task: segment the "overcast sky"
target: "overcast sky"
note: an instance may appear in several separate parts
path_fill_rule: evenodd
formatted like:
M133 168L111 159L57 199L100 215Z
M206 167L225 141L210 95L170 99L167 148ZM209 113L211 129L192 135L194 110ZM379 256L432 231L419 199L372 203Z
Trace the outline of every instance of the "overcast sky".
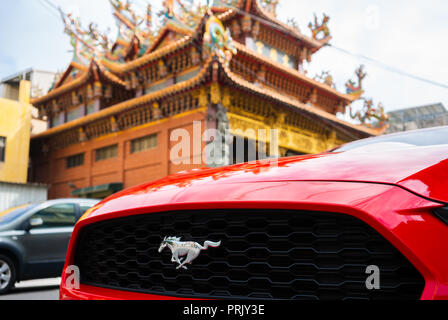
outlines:
M405 72L448 85L448 44L447 40L448 28L448 2L444 0L376 0L372 1L352 0L339 1L333 0L280 0L279 17L285 21L289 17L295 17L303 33L310 35L307 25L312 20L314 11L320 18L323 11L331 17L330 26L333 37L331 43L335 46L356 54L367 56ZM41 0L1 0L2 6L0 13L0 79L26 68L59 71L64 71L71 59L69 39L63 32L62 21L43 6ZM307 67L309 75L313 76L323 70L329 70L334 77L338 90L345 91L344 84L349 78L355 79L353 72L361 64L365 64L368 75L364 84L366 96L384 104L387 111L437 102L442 102L448 108L448 90L389 72L368 61L342 53L334 48L324 48L314 56L311 64ZM91 21L96 21L101 29L114 28L114 22L108 0L51 0L66 11L73 12L81 17L84 25ZM145 0L135 0L135 8L143 11ZM160 8L162 0L150 1L156 8Z

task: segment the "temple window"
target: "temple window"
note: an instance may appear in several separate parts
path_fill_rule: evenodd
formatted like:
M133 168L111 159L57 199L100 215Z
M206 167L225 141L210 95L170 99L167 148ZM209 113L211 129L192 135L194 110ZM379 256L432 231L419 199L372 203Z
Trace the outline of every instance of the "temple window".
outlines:
M65 114L66 113L62 112L54 116L53 117L51 123L51 127L57 127L63 124L65 120Z
M271 60L277 61L279 55L278 54L277 50L275 48L271 48L270 52L270 56Z
M257 49L256 43L255 42L253 38L247 37L246 40L246 47L254 51L258 52Z
M131 152L132 154L148 150L157 148L158 144L157 134L153 134L142 138L136 139L131 141Z
M162 81L162 82L152 85L147 88L146 87L145 94L147 94L158 91L163 89L167 87L166 81Z
M5 162L6 146L6 137L0 137L0 162Z
M260 54L264 55L268 57L270 56L270 52L269 48L264 45L265 44L260 41L257 41L256 45L257 47L257 52Z
M99 149L96 150L96 162L101 161L117 157L118 155L118 145L112 145L114 146L110 146Z
M87 105L86 110L86 115L89 115L94 113L95 111L95 104L96 103L92 102L91 103Z
M251 38L249 36L246 40L246 47L271 60L290 68L294 68L294 58L284 52L265 43L261 41L255 41Z
M67 122L69 122L75 120L84 116L84 106L80 106L78 107L77 107L68 111L67 114Z
M177 83L186 81L191 79L198 75L200 71L200 69L196 69L194 70L185 72L181 74L176 76L176 81Z
M66 158L66 168L68 169L83 166L84 164L84 153L80 154L79 154Z

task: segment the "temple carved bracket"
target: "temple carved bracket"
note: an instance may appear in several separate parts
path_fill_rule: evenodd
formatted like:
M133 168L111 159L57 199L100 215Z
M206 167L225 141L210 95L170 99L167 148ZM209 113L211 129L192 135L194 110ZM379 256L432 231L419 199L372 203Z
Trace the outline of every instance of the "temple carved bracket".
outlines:
M198 65L201 61L201 57L196 47L193 47L191 50L191 60L193 65Z
M72 104L74 105L78 105L80 102L79 97L76 91L73 91L72 94Z
M156 102L155 104L154 102L152 106L153 116L155 120L159 120L163 118L163 114L161 109L158 103Z
M84 129L84 127L83 129L82 127L78 129L78 138L80 143L86 142L88 139L87 135Z
M166 65L163 60L160 60L158 63L158 69L159 77L162 78L166 76L167 76L168 72Z
M239 24L238 20L234 19L231 26L231 30L233 37L238 38L239 38L242 32L240 24Z
M93 97L95 98L99 98L103 96L102 83L100 81L96 81L94 82L93 93Z
M204 87L201 88L197 90L192 93L193 98L198 99L198 106L201 108L208 108L209 106L209 95L208 90Z
M242 31L247 34L250 33L250 32L252 28L252 20L250 16L249 15L245 15L242 20Z
M227 87L225 87L224 90L222 98L222 104L228 111L232 106L232 97L230 89Z
M120 130L119 123L118 125L117 120L115 116L111 116L113 117L110 117L110 124L111 132L114 133L119 132Z
M211 103L214 104L220 104L221 102L221 90L219 84L216 82L215 82L211 84L210 89L210 95Z

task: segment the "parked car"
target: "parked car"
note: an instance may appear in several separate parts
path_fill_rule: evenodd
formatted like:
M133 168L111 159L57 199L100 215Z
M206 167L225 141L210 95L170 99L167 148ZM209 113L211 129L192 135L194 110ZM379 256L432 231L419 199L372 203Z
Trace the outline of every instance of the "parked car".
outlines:
M175 175L115 194L90 210L76 226L69 248L65 268L75 265L79 268L81 285L77 288L64 281L67 276L64 271L60 293L61 299L173 299L184 298L217 299L311 299L338 300L363 299L379 300L448 299L448 150L448 126L358 141L327 153L280 159L275 166L268 160L215 169L196 170Z
M85 199L61 199L26 205L0 213L0 295L8 292L17 281L48 278L61 276L67 249L74 225L84 213L87 210L99 202L99 200Z

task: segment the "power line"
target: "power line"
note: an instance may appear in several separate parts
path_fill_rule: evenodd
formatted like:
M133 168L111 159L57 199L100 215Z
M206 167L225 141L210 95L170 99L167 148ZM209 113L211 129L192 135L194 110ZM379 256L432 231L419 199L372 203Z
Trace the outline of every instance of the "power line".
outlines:
M59 7L57 6L52 2L48 0L41 0L44 1L46 3L55 10L58 11L59 11Z
M448 89L448 85L416 75L406 72L377 60L361 54L354 53L348 50L329 44L326 45L326 46L333 49L338 51L344 54L364 60L386 71L429 84L435 86L446 89ZM241 14L249 16L255 20L283 32L291 32L291 31L264 18L259 17L238 8L232 5L227 4L220 0L217 0L220 4L224 6ZM44 6L51 13L56 16L55 12L50 9L60 12L58 8L54 3L49 0L39 0L42 6ZM149 3L144 0L139 0L135 2L138 7L141 8ZM157 10L161 10L161 8L157 6L150 4ZM188 11L185 7L183 8Z
M46 2L43 1L45 0L39 0L38 3L52 15L58 18L59 18L58 14L57 14L53 11L53 7L51 6Z
M327 45L327 46L348 55L361 59L368 61L380 68L390 72L398 74L407 77L436 86L446 89L448 89L448 85L431 80L415 75L408 73L396 68L383 63L375 59L359 54L353 53L349 51L335 46L330 44Z

